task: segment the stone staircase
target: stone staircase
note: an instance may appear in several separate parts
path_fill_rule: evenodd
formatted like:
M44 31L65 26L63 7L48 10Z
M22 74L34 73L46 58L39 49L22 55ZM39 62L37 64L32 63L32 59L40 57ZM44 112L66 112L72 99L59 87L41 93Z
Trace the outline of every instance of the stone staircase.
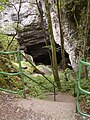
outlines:
M56 98L57 102L51 101L40 100L31 98L29 99L19 99L15 102L12 104L14 105L24 109L28 110L32 109L31 110L34 112L38 114L41 114L45 116L50 116L50 119L46 119L49 120L76 120L75 117L76 108L75 99L71 96L66 94L60 93L59 92L56 96ZM51 93L51 95L49 94L48 96L49 100L52 100L53 96ZM42 119L40 117L40 120L45 120L44 118ZM32 120L31 118L30 120Z

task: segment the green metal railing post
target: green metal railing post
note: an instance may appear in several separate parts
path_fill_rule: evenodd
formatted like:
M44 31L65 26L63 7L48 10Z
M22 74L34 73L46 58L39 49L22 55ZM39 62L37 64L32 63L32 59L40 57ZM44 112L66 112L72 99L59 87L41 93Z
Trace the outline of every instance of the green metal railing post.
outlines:
M24 92L23 93L25 99L26 97L25 92L24 79L23 70L22 69L20 57L20 51L18 51L17 56L18 62L19 64L19 68L21 73L21 77L22 85Z
M89 117L90 119L90 114L84 113L80 110L80 106L79 101L80 91L84 93L85 94L86 94L90 95L90 92L83 89L82 90L80 79L81 81L81 75L82 69L82 65L89 66L90 66L90 63L86 62L82 60L80 60L79 65L78 71L78 75L77 88L77 112L81 114L83 116Z
M18 60L20 68L20 71L16 73L12 73L4 72L0 71L0 76L1 74L4 75L8 75L12 76L23 75L20 61L20 51L18 51L6 52L0 51L0 54L7 54L5 55L12 54L17 54L18 56ZM24 92L24 88L23 86L23 90L15 91L10 90L6 89L0 87L0 90L11 93L16 94L18 94ZM23 77L23 79L24 79L24 78ZM23 83L23 80L22 81Z

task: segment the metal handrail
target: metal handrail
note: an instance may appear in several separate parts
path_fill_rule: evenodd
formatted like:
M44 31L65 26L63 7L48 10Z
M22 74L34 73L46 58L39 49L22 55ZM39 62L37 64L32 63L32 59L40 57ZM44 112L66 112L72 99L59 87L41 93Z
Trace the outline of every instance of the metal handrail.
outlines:
M24 97L25 97L25 93L24 90L25 92L24 80L23 71L22 70L20 58L20 51L16 51L6 52L0 51L0 54L8 54L6 55L11 54L17 54L17 57L19 65L19 71L21 72L13 73L4 72L0 71L0 76L1 74L4 75L8 75L12 76L21 75L21 80L23 89L16 92L17 91L7 90L9 89L4 89L0 87L0 90L11 93L15 94L19 94L19 93L23 92Z
M77 108L77 112L81 114L83 116L89 117L90 119L90 114L84 113L81 111L79 101L80 91L86 94L90 95L90 92L85 90L81 87L81 81L80 83L81 79L81 75L82 69L82 65L89 66L90 66L90 63L86 62L82 60L80 60L79 65L78 71L78 75L77 88L77 106L76 104Z
M26 97L25 92L24 79L24 77L27 77L28 78L37 84L45 89L47 89L51 92L53 91L51 90L50 90L46 87L40 84L36 81L30 76L29 76L22 71L22 69L20 57L20 51L18 50L19 51L6 52L0 51L0 54L8 54L6 55L11 54L17 54L17 57L19 65L19 70L20 72L15 73L1 72L0 73L1 74L6 75L15 76L20 74L22 77L21 78L23 89L16 92L17 91L14 91L6 89L0 88L0 90L11 93L15 94L19 94L19 93L23 92L24 97ZM48 78L44 76L46 79L47 81L48 79L48 83L49 81L52 85L54 90L53 89L54 97L54 102L56 100L55 96L56 94L55 90L56 91L55 89L56 87L55 83L52 83Z
M22 74L21 72L10 73L6 72L0 72L0 74L4 74L2 75L6 74L4 75L16 76Z

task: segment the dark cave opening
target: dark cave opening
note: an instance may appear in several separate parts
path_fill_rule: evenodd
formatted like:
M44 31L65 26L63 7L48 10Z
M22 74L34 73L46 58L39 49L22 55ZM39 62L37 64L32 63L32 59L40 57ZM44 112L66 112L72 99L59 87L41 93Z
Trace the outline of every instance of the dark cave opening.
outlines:
M40 55L37 57L33 58L33 59L36 64L36 65L41 64L47 65L51 65L51 62L49 53L47 51L47 53ZM60 46L59 45L56 49L56 51L57 63L60 68L62 68L62 63L61 50ZM65 51L65 59L66 67L73 68L70 66L70 62L68 53Z
M50 56L51 52L50 48L45 47L45 46L44 42L43 44L39 43L41 44L37 44L30 46L28 46L24 48L24 52L27 54L29 54L33 57L33 61L34 61L36 65L42 64L47 65L51 65L51 63ZM62 60L61 53L61 49L60 45L56 44L55 43L56 49L56 51L57 63L60 68L62 68ZM66 67L72 68L71 67L70 65L69 67L70 62L68 53L65 51L65 57Z
M51 50L48 50L48 51L42 54L37 56L38 57L33 58L35 63L38 64L43 63L41 64L47 65L51 65L51 58L50 60L51 56ZM62 59L61 56L61 49L59 45L57 43L56 46L56 51L57 61L58 65Z

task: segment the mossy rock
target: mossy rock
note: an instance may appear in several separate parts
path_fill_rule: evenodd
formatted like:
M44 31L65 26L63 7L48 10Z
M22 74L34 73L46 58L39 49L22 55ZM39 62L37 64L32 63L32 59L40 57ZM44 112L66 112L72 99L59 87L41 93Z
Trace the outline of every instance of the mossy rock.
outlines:
M38 64L37 69L41 71L41 73L46 74L52 74L52 71L50 67L43 65L39 65ZM35 72L39 72L37 71L35 70Z
M21 64L23 71L24 72L28 74L32 74L35 69L29 62L21 61ZM19 70L19 63L12 62L13 68L17 70L18 72Z

